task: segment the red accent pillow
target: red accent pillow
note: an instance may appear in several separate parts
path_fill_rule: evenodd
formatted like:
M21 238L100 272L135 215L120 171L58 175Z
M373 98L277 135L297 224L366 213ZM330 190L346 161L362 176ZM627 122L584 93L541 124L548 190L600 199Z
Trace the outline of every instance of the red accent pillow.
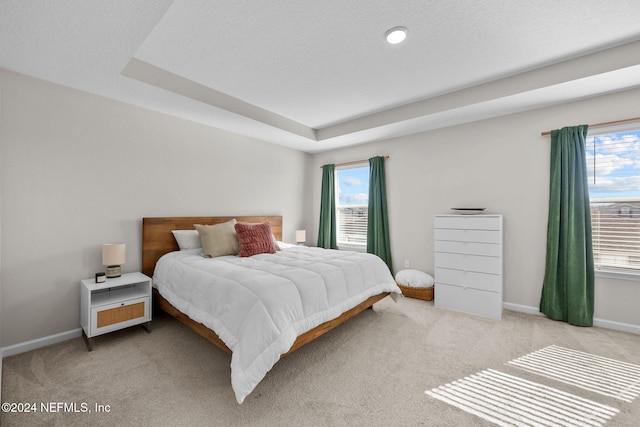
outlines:
M247 257L263 253L276 253L276 248L272 236L270 225L267 221L263 223L256 224L242 223L236 223L235 228L239 244L239 257Z

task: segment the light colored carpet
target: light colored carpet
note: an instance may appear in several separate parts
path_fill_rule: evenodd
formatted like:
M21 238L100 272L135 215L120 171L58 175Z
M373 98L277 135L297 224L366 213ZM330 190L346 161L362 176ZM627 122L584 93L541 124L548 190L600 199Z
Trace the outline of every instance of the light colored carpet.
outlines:
M495 321L435 308L432 303L406 298L396 303L388 298L279 362L241 406L236 403L230 384L229 356L171 318L164 316L155 317L150 335L139 326L96 338L93 352L88 352L80 338L5 359L3 367L2 397L4 402L37 403L37 413L1 413L1 426L99 426L103 425L178 426L495 426L492 422L429 395L427 391L488 370L495 371L613 408L617 411L605 426L637 426L640 419L640 398L628 402L593 392L513 365L509 362L549 346L557 346L640 366L640 336L598 328L580 328L540 317L505 311L503 321ZM91 412L54 412L42 413L41 401L57 409L57 403L75 404L79 411L86 407ZM95 404L109 406L109 412L95 412Z

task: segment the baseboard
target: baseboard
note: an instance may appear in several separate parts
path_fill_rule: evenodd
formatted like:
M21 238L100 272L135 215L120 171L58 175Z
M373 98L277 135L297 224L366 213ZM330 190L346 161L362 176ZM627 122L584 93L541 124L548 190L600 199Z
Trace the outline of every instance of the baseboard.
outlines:
M593 325L599 327L614 330L636 334L640 335L640 326L638 325L629 324L618 322L603 319L593 318ZM535 315L543 315L538 308L510 303L503 303L503 309Z
M607 320L594 318L593 322L594 326L625 332L636 334L640 334L640 326Z
M537 307L533 307L516 304L510 303L505 303L507 302L503 303L503 309L519 312L535 315L539 315L541 316L543 315L539 310Z
M72 330L41 338L1 348L0 350L2 357L7 357L44 347L71 339L80 337L82 333L82 328Z

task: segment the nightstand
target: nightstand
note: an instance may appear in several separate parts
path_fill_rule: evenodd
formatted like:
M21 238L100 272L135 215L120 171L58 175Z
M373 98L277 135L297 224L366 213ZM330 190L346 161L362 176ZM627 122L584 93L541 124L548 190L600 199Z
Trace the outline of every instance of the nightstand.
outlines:
M102 283L95 283L95 279L86 279L81 281L81 324L84 338L88 351L92 351L92 337L140 324L149 332L151 331L150 323L152 319L151 303L152 299L151 278L141 273L128 273L116 278L111 278Z

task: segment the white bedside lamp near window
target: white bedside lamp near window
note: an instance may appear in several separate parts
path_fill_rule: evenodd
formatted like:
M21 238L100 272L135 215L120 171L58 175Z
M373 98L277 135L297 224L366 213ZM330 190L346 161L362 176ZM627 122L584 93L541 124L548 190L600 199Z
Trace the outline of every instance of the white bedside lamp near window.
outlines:
M295 239L297 244L300 245L304 244L304 243L306 240L306 230L296 230L295 235Z
M107 267L106 270L106 277L109 278L121 277L121 265L125 263L126 244L122 243L116 244L103 244L102 259L102 264Z

